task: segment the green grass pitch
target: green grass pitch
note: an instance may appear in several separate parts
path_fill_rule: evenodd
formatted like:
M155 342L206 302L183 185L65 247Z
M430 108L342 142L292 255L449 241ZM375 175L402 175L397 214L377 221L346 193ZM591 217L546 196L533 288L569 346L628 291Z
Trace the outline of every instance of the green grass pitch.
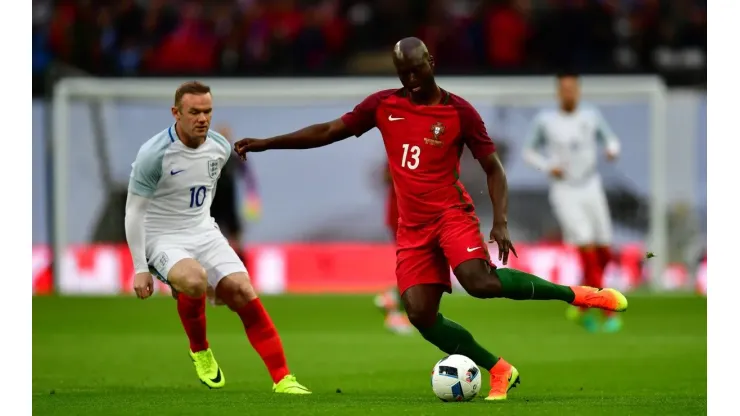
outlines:
M268 373L248 342L237 317L224 308L207 308L209 339L227 380L225 389L211 391L200 384L187 354L188 345L171 298L157 298L144 301L131 298L33 298L33 411L40 415L199 415L400 415L406 412L415 415L481 414L522 415L706 415L707 353L706 299L697 297L632 297L625 318L625 329L619 334L588 334L564 318L565 305L557 302L517 302L505 300L478 300L463 296L446 296L441 307L444 314L468 328L480 342L519 368L523 384L511 391L508 402L490 403L479 397L467 403L442 403L432 394L429 378L433 364L444 355L416 334L406 338L385 332L381 317L369 296L286 296L262 298L280 331L292 371L315 393L311 396L289 397L272 394ZM487 393L489 380L485 376L482 393Z

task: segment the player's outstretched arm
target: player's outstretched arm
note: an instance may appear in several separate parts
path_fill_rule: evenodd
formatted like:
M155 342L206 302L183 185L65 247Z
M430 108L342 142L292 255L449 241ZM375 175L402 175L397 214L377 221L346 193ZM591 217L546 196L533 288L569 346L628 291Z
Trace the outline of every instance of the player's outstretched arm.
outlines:
M250 138L242 139L235 144L235 151L244 159L247 152L258 152L276 149L307 149L325 146L354 136L358 137L375 127L375 113L382 98L391 94L394 90L385 90L369 95L351 111L339 118L329 122L312 125L291 133L263 140Z
M235 151L242 157L248 152L259 152L269 150L286 149L310 149L325 146L345 139L353 135L343 120L341 118L328 122L315 124L287 134L266 139L245 138L235 143Z

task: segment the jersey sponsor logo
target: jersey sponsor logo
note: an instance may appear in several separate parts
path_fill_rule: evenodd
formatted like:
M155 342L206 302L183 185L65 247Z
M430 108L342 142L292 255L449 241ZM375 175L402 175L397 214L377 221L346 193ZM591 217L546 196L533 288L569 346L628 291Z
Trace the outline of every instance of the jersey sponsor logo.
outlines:
M178 174L184 171L186 169L182 169L178 170L171 170L171 175L173 175L173 176Z
M208 161L208 170L209 176L213 179L217 178L219 176L220 170L220 166L219 161L215 159L212 159Z
M404 118L400 117L394 117L391 115L393 114L389 115L388 119L389 121L393 121L404 120Z
M424 138L425 144L431 145L437 147L442 147L444 144L440 138L441 134L442 136L446 130L445 126L439 121L431 126L430 130L433 135L432 139L428 138Z

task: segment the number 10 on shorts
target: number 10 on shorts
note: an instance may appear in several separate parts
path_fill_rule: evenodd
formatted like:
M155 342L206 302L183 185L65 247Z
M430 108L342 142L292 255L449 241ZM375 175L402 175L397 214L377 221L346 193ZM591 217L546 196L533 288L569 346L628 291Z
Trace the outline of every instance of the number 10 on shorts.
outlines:
M420 149L418 145L411 146L408 144L403 144L403 150L404 148L402 159L401 167L405 167L411 170L415 170L419 165L419 161Z
M202 186L198 187L190 187L190 208L196 207L200 207L204 203L206 195L206 186Z

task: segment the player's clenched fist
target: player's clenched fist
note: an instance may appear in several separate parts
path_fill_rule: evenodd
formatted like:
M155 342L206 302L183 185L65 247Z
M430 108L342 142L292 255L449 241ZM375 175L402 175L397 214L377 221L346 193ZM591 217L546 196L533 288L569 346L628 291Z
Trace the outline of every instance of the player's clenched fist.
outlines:
M138 298L143 299L150 297L153 293L153 280L152 275L148 272L142 272L136 274L134 278L134 290Z

